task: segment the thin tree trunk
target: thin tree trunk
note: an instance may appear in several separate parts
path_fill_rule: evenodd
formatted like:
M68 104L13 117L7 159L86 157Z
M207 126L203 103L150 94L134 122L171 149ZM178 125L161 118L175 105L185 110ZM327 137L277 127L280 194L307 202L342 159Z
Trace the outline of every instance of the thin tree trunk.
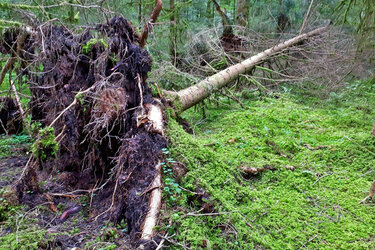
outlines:
M212 1L214 4L218 13L220 14L222 20L223 30L223 36L233 35L233 31L229 17L226 14L220 7L220 6L216 0L212 0Z
M317 35L325 31L327 27L322 27L309 32L295 37L279 44L256 55L242 62L235 65L231 66L224 70L212 76L207 78L195 85L189 87L178 92L165 91L166 95L171 95L179 100L176 106L177 112L181 112L193 106L206 98L210 95L228 84L233 80L237 79L240 75L245 73L264 60L270 56L279 52L304 40L312 36Z
M162 0L155 0L156 4L152 12L149 20L145 25L142 33L140 39L140 47L142 48L145 46L148 36L149 31L152 27L153 23L155 23L162 9Z
M250 1L246 0L237 0L237 10L236 21L237 25L241 26L246 27L248 26L249 18L250 5Z
M375 122L374 122L371 134L373 136L375 136Z
M142 0L139 0L138 5L138 24L140 24L142 20Z
M169 37L170 42L169 47L170 45L170 55L171 61L173 65L176 65L176 32L175 13L175 4L174 0L170 0L170 9L171 13L170 18L170 32L169 30L170 39Z
M300 30L299 34L302 34L303 30L304 30L308 19L310 14L311 8L313 4L314 0L311 0L310 4L306 13L302 24Z

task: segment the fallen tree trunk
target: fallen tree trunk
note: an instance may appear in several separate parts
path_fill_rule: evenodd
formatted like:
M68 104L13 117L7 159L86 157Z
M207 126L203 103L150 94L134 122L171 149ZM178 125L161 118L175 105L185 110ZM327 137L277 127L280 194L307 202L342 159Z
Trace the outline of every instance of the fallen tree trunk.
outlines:
M254 66L258 64L270 56L275 54L308 38L322 33L328 28L322 27L295 37L289 40L285 41L254 56L242 62L229 67L227 69L223 70L216 74L203 80L197 84L177 92L165 91L165 94L170 95L178 100L177 108L177 112L183 112L206 98L213 93L226 85L248 71Z

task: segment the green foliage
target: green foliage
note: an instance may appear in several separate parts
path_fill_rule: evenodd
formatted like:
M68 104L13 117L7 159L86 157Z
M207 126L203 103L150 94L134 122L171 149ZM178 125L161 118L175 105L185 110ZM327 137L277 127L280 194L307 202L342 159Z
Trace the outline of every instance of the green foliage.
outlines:
M0 249L24 250L35 249L45 249L48 245L48 240L51 240L52 235L49 235L46 239L46 231L40 228L36 225L30 222L23 220L22 214L18 214L10 217L7 222L8 224L11 221L18 223L14 220L21 220L17 228L15 226L11 226L12 230L10 233L5 234L0 237ZM8 230L10 229L8 226ZM6 225L9 226L9 224Z
M95 44L101 43L106 49L108 48L108 44L106 42L103 38L98 39L96 38L91 38L87 43L86 45L82 46L82 53L84 54L88 54L90 51L92 46L97 45Z
M15 153L13 149L18 148L21 146L29 146L31 142L30 137L27 135L19 135L5 136L5 135L0 137L0 157L5 157L14 155L16 152Z
M198 186L204 188L215 202L215 206L218 216L179 216L173 219L172 230L176 235L176 241L188 243L193 248L206 247L210 246L216 249L239 249L268 248L281 249L305 247L312 248L350 249L371 248L375 246L372 240L374 227L372 222L375 218L372 207L358 204L367 194L371 183L374 177L372 169L375 163L375 139L370 136L375 111L374 84L370 82L354 82L347 85L343 92L337 94L343 97L331 97L323 101L311 96L284 94L277 99L270 97L248 103L245 109L237 110L223 106L206 110L207 117L200 125L194 126L195 137L186 133L174 120L170 119L168 133L170 140L170 150L173 157L184 162L189 170L185 179L179 184L186 189L194 190ZM276 171L267 171L249 179L238 168L242 166L257 167L272 166ZM201 208L199 203L188 203L193 195L183 191L180 203L190 211L197 211ZM196 121L201 119L196 111L186 111L185 119ZM287 166L295 166L295 171L287 170ZM228 101L223 97L222 102Z
M166 161L161 163L163 172L164 193L164 198L168 200L172 203L174 203L178 198L181 193L181 188L180 188L178 183L175 181L171 164L173 164L177 162L171 157L167 157L170 153L168 149L164 148L162 149L163 153L167 156Z
M55 139L54 130L54 128L50 127L46 127L44 128L39 130L38 138L36 140L31 146L31 150L35 157L39 158L37 159L45 160L51 157L56 157L59 147L58 143Z

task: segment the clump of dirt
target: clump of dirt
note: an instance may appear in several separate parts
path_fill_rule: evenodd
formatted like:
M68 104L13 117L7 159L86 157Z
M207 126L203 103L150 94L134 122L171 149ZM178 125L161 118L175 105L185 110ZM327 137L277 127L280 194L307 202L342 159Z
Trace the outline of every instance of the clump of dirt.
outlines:
M77 34L63 26L45 25L36 30L29 40L34 42L25 44L25 50L34 52L32 57L28 56L30 70L25 71L29 80L32 98L29 104L32 116L32 120L35 124L40 123L41 128L49 126L53 127L55 140L60 144L55 156L34 157L28 162L26 172L17 187L20 200L31 205L37 202L63 203L62 194L91 194L90 206L86 209L92 222L108 220L118 223L125 220L127 224L127 232L131 239L131 245L136 247L143 222L148 210L150 193L148 191L155 177L156 172L155 167L162 156L161 149L167 147L167 142L161 131L150 129L152 125L147 118L148 105L161 105L152 98L151 90L148 86L146 80L152 64L149 54L138 45L139 37L131 23L122 17L115 17L108 22ZM65 203L70 201L71 196L65 196ZM45 193L53 194L47 199Z

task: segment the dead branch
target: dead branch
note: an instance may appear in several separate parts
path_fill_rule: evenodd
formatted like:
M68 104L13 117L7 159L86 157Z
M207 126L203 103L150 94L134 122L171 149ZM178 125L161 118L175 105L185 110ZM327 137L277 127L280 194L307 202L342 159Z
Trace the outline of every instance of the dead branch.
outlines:
M162 1L160 0L156 0L156 4L148 21L145 25L142 33L140 39L140 46L142 49L145 45L148 37L149 30L153 27L152 26L156 21L162 9Z

